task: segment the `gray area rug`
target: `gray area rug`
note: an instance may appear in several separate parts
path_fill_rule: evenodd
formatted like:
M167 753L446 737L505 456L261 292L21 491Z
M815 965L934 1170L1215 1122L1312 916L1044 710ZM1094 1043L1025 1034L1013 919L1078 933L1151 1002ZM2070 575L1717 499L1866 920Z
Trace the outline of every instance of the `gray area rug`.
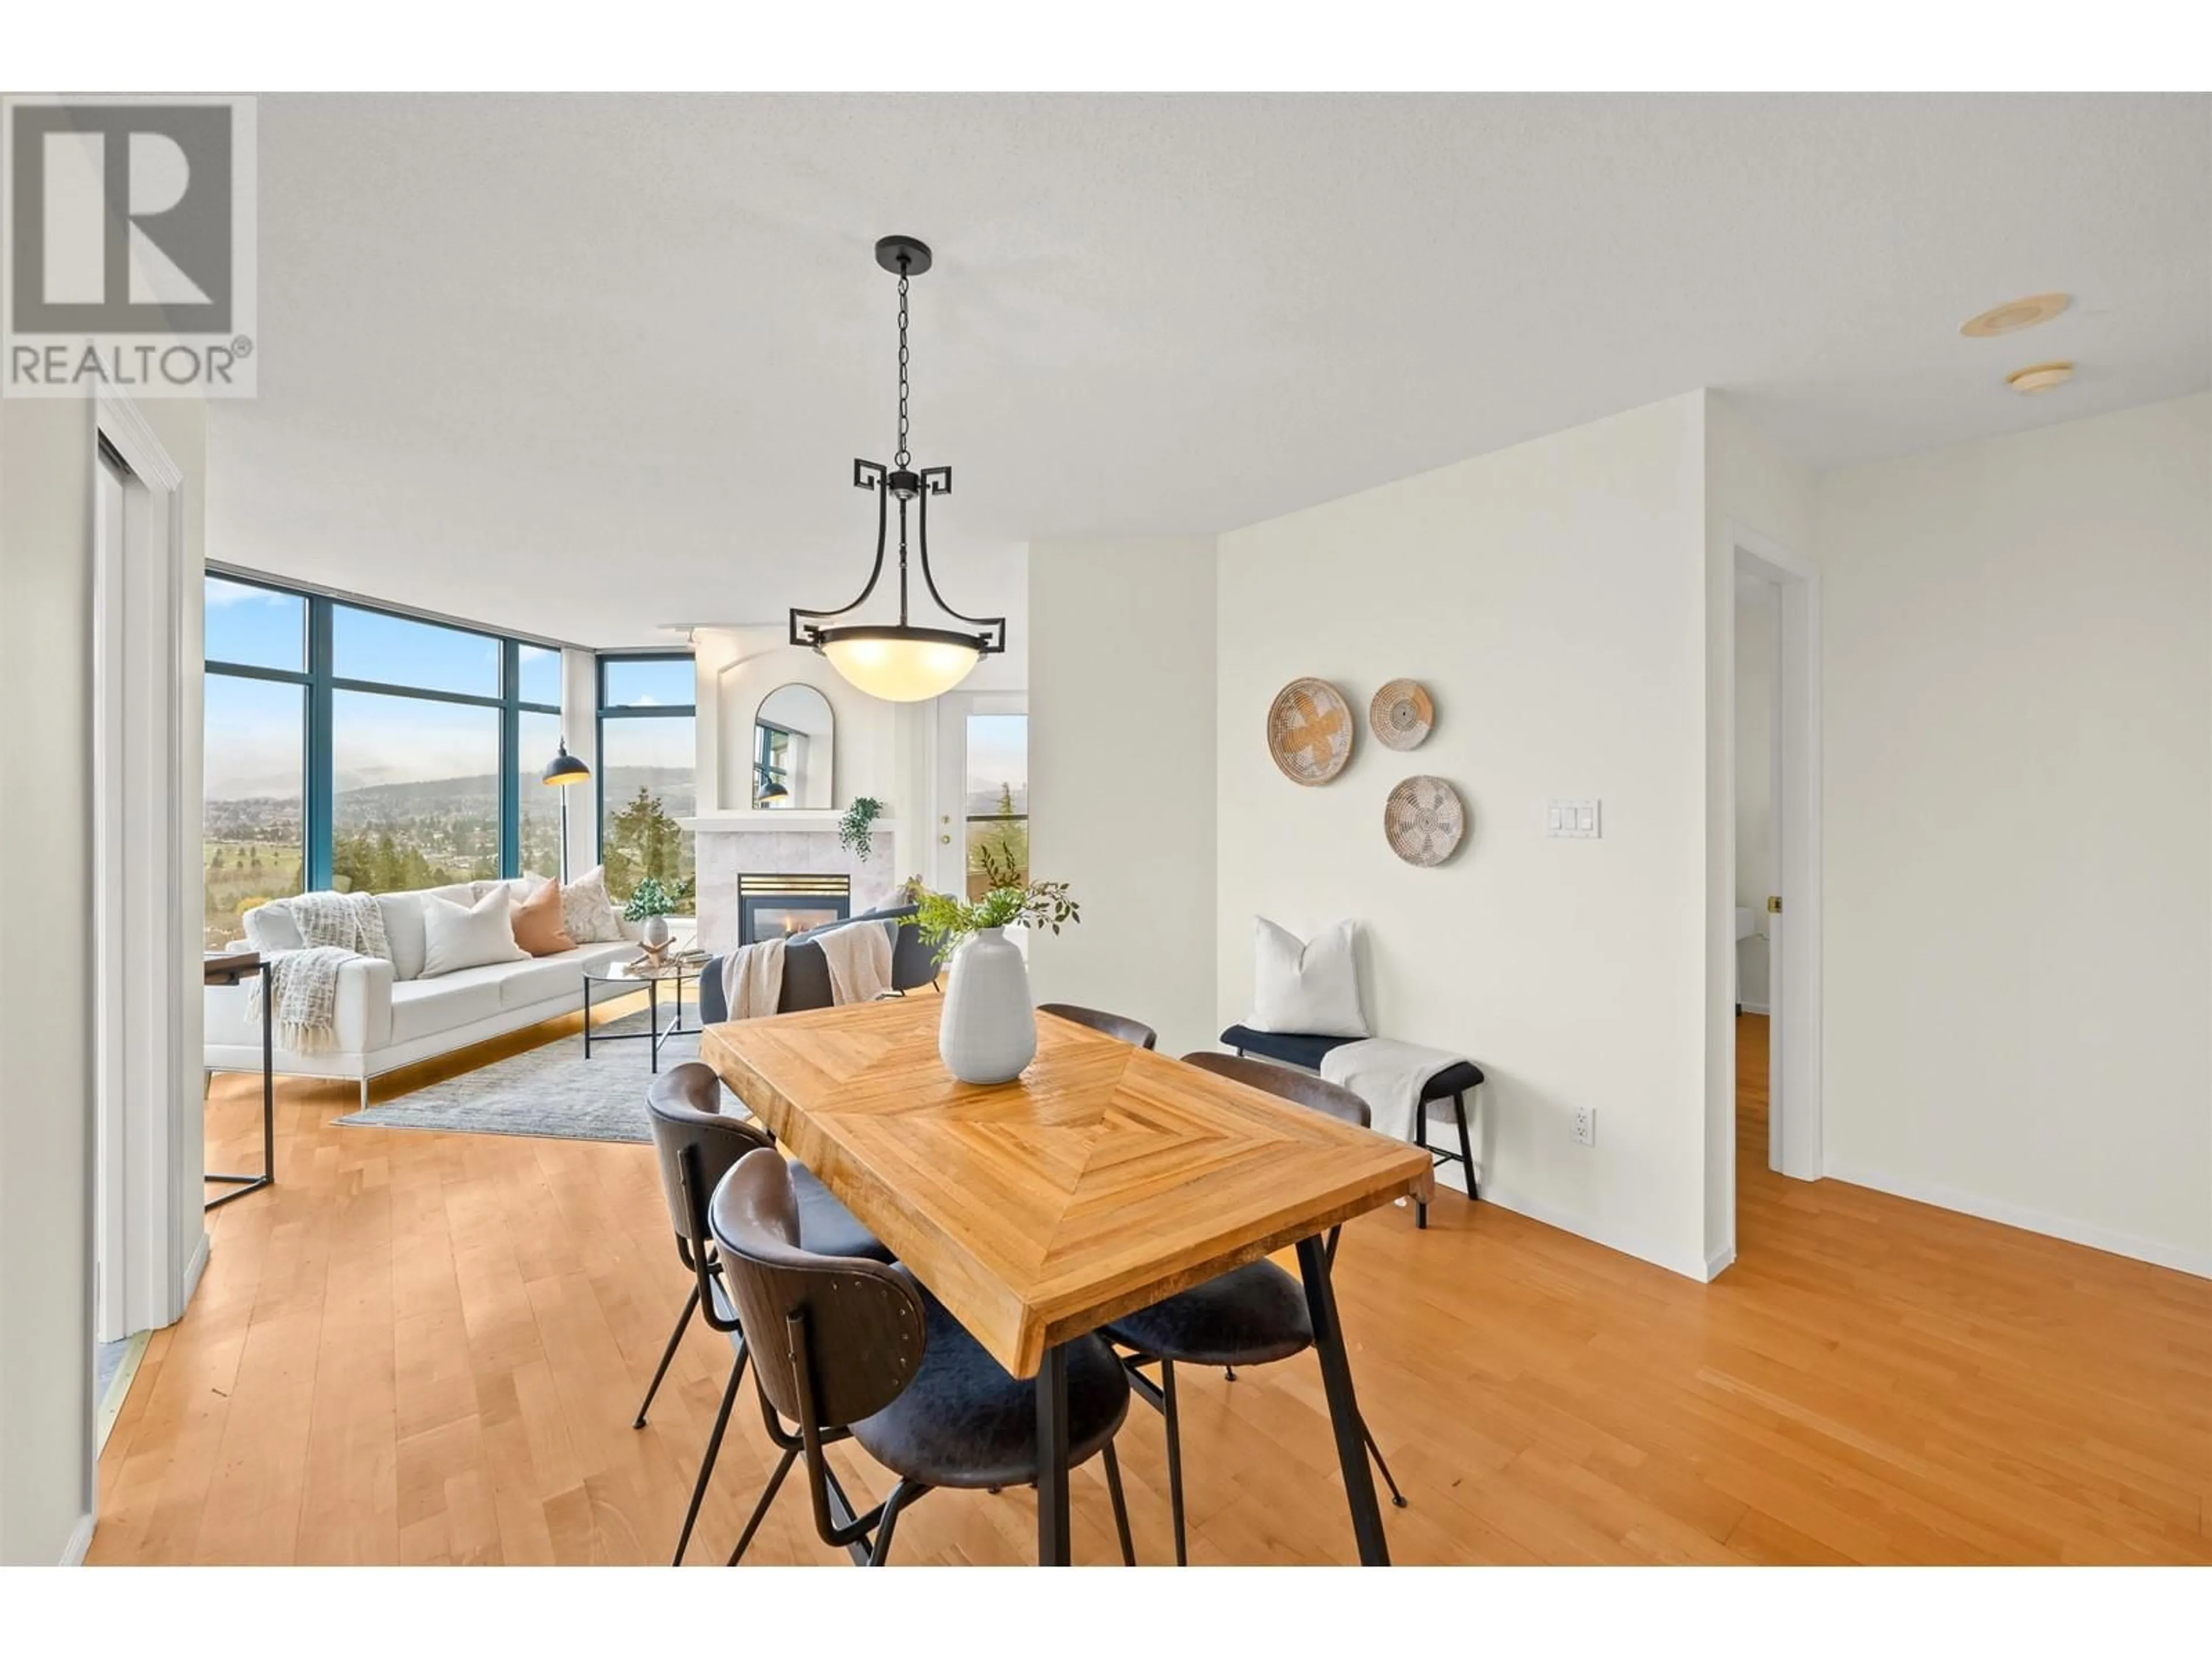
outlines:
M614 1042L600 1048L599 1036L647 1030L647 1012L641 1009L595 1027L592 1055L586 1060L580 1036L570 1036L335 1120L337 1125L645 1144L651 1137L644 1097L649 1083L648 1044L644 1041ZM661 1070L698 1057L696 1032L668 1038L659 1055ZM696 1024L696 1006L686 1004L687 1023Z

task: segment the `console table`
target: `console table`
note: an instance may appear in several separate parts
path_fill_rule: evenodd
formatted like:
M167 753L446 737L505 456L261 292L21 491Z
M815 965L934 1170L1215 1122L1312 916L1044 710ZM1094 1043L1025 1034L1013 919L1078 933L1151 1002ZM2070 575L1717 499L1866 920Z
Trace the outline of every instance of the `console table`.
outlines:
M258 1175L206 1173L203 1181L229 1185L234 1189L204 1201L204 1210L210 1210L274 1184L273 1087L273 963L257 953L249 951L204 957L204 983L207 986L233 986L258 973L261 981L264 1170Z

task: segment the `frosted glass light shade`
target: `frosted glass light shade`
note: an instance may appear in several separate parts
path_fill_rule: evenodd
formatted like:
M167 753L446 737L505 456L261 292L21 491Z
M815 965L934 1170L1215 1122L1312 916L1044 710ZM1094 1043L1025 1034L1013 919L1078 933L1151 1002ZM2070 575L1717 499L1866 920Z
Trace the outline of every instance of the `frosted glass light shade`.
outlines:
M825 633L819 649L838 672L859 690L887 702L908 702L933 698L957 686L975 667L981 655L979 646L969 640L930 630L908 630L903 636L886 629Z

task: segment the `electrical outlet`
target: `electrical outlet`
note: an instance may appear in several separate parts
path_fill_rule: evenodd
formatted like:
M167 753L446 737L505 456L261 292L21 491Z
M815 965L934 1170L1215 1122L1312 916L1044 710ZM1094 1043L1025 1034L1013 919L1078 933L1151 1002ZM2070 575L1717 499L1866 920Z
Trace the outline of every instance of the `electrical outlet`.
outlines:
M1577 1143L1587 1146L1595 1145L1595 1108L1579 1107L1573 1111L1572 1122L1573 1137Z

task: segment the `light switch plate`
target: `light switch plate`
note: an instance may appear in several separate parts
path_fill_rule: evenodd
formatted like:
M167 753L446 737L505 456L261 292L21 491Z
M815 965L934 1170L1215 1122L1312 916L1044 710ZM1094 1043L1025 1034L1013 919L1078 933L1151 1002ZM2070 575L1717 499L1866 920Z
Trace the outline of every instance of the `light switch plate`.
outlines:
M1555 799L1548 804L1546 818L1547 832L1549 838L1602 838L1601 804L1597 799Z

